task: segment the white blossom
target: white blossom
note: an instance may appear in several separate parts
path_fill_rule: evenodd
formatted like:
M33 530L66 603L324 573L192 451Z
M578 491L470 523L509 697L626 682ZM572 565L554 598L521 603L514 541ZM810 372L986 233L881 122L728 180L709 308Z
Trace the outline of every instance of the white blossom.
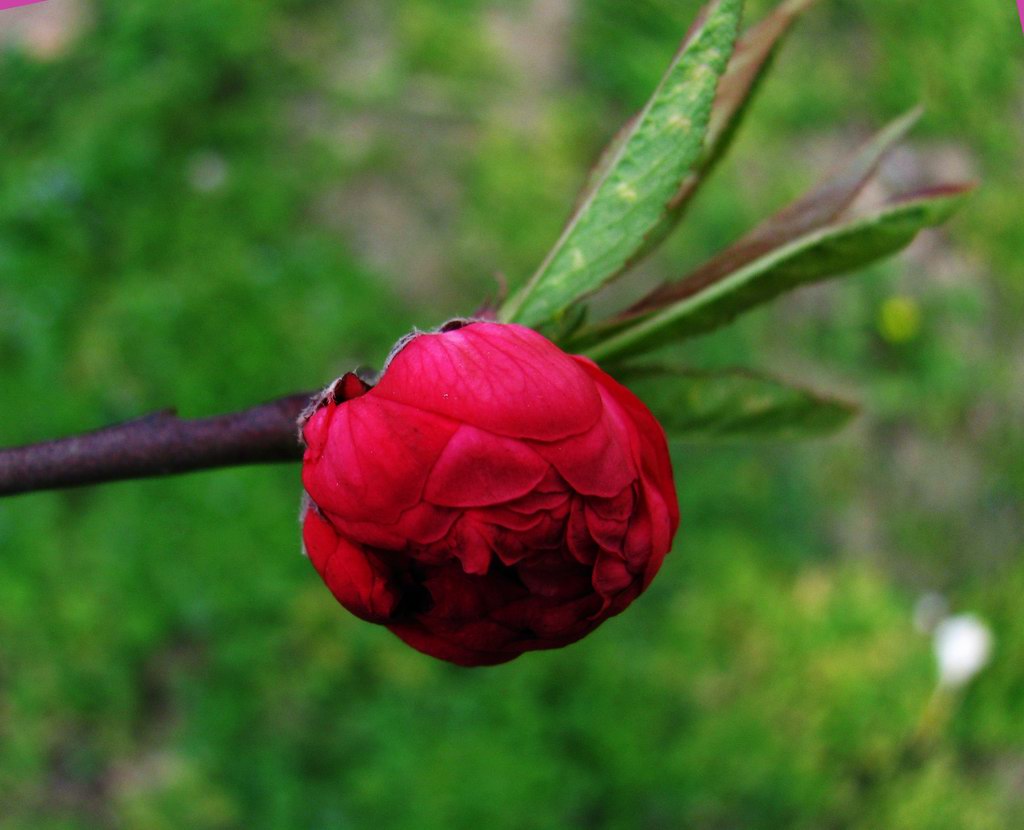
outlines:
M992 633L985 622L973 614L959 614L945 619L936 626L934 633L934 649L938 664L940 686L948 688L958 688L966 684L986 666L991 656L993 641Z

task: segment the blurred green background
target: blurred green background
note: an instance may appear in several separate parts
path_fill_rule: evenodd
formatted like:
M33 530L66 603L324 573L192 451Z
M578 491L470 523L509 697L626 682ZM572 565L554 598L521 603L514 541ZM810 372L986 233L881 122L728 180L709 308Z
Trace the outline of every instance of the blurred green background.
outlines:
M696 366L747 364L861 398L864 414L837 438L803 444L675 448L683 523L674 552L648 595L577 646L474 672L434 662L337 607L298 548L298 468L256 468L23 497L0 503L0 828L19 828L453 828L1008 828L1024 826L1024 234L1024 42L1011 0L822 0L790 38L735 147L682 229L625 291L692 266L798 192L882 123L923 99L929 115L884 173L893 185L968 176L985 182L962 215L883 268L796 294L681 352ZM189 417L221 412L322 383L358 363L378 364L400 333L473 310L502 274L521 281L555 238L584 172L606 139L651 90L698 7L694 0L78 0L0 11L0 445L45 439L175 404ZM961 693L937 697L931 637L913 627L914 603L927 591L985 619L995 637L991 664ZM749 21L770 4L750 2Z

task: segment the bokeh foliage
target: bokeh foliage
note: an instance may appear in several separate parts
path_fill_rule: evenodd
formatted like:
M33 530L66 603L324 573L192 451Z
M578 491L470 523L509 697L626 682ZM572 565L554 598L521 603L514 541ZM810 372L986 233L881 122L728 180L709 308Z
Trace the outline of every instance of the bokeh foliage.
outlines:
M1024 260L1021 249L1023 43L1012 3L823 0L792 35L734 148L677 236L643 268L640 282L681 275L808 185L872 130L923 98L929 114L888 174L900 187L925 173L974 173L986 183L952 225L864 277L799 293L683 350L689 364L770 367L801 383L820 373L864 402L861 417L838 438L809 444L676 449L684 528L649 596L576 647L487 670L465 671L428 660L337 607L298 550L296 469L235 470L0 502L0 828L678 828L1012 828L1024 822L1024 547L1024 332ZM522 281L554 240L585 170L610 134L652 89L698 6L688 0L302 0L104 1L66 52L44 60L5 42L0 71L0 444L40 439L175 404L188 416L226 410L320 383L359 362L378 364L399 333L474 309L495 288L495 270ZM911 627L913 600L933 588L989 619L997 642L992 666L937 717L930 641ZM752 20L771 4L750 3Z

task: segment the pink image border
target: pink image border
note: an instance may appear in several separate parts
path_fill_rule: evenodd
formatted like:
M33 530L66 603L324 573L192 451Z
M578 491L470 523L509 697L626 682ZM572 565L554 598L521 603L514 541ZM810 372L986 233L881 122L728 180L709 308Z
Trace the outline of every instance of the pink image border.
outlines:
M33 3L42 2L42 0L0 0L0 10L8 9L31 4ZM1024 0L1019 0L1019 2L1024 2Z

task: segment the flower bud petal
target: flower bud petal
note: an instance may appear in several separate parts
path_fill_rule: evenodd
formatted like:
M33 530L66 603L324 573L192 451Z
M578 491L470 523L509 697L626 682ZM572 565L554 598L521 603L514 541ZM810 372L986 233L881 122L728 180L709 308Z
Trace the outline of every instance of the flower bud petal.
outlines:
M402 340L376 387L346 375L305 419L303 481L310 500L304 519L304 541L310 560L339 601L358 617L383 624L412 647L463 666L506 662L529 650L556 648L576 641L627 606L649 585L669 550L679 519L671 466L663 430L642 402L588 359L566 355L538 333L516 325L474 322Z

